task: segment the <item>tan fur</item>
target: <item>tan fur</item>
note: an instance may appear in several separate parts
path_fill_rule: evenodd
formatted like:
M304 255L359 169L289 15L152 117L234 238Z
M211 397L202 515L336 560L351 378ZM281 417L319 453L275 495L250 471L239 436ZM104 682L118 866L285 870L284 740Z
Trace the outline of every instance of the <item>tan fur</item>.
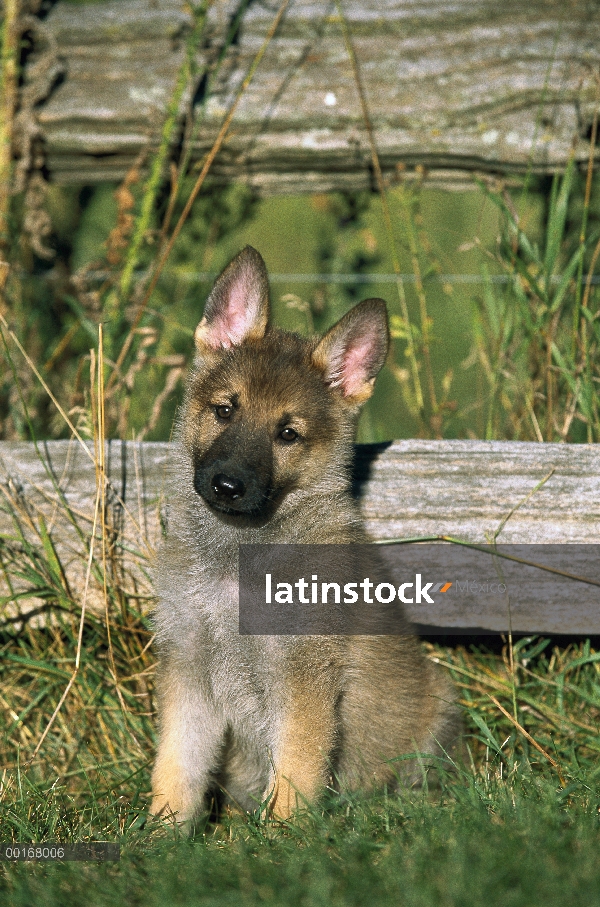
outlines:
M281 729L280 744L275 771L275 788L270 806L279 817L287 818L296 806L309 803L316 798L326 783L329 771L328 758L335 744L336 730L335 702L330 695L319 699L319 710L315 709L315 699L304 683L304 687L293 691L289 701L286 717Z
M239 636L237 575L239 543L285 544L360 543L367 541L356 504L349 493L349 472L357 413L370 394L387 349L387 323L383 301L370 300L357 306L321 339L309 340L268 327L268 286L265 266L257 252L247 246L217 280L196 333L197 357L188 381L173 472L167 538L159 557L156 626L160 659L158 672L159 744L153 776L153 812L190 824L214 791L223 791L229 803L251 810L267 799L274 813L286 819L297 806L315 800L327 782L368 789L375 785L416 782L422 770L419 760L401 760L404 754L435 754L454 745L458 725L453 691L445 676L424 655L413 636Z

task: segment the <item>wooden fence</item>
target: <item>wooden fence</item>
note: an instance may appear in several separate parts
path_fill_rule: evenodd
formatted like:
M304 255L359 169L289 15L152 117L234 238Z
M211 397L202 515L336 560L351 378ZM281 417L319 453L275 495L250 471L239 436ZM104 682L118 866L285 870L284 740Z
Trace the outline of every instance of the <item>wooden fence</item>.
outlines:
M440 570L450 571L454 587L452 594L435 597L435 607L408 606L412 621L431 630L506 632L511 621L513 633L600 634L600 451L597 446L473 441L407 441L357 447L354 485L370 533L375 540L449 538L479 546L494 540L498 545L545 546L519 550L519 558L544 564L546 568L523 583L523 572L514 577L510 595L473 596L464 585L478 562L462 558L462 547L440 541ZM0 488L5 493L0 525L4 545L16 544L15 507L21 531L41 548L40 515L65 567L68 583L82 589L95 504L97 475L92 450L73 442L55 441L39 444L3 442L0 446ZM106 445L106 471L109 478L106 519L111 539L111 569L131 572L143 595L151 592L149 573L160 536L165 507L163 496L170 444L113 441ZM393 570L405 563L409 545L391 545L382 548ZM562 586L566 573L587 581L573 581ZM418 550L413 543L409 547L417 562ZM508 560L499 567L512 567Z

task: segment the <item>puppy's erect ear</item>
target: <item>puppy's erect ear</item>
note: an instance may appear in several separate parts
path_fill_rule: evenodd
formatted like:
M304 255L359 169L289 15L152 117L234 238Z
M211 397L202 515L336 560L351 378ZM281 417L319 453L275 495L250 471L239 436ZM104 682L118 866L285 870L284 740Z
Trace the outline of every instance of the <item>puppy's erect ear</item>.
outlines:
M370 299L364 301L352 309L326 333L313 354L313 361L324 373L326 382L333 388L338 388L349 403L360 405L370 397L376 377L384 363L388 349L389 339L386 303L381 299Z
M247 339L257 339L263 336L267 325L269 310L269 292L266 266L260 254L250 246L246 246L230 263L217 279L205 305L204 315L195 332L195 343L199 352L204 352L207 348L215 350L238 345Z

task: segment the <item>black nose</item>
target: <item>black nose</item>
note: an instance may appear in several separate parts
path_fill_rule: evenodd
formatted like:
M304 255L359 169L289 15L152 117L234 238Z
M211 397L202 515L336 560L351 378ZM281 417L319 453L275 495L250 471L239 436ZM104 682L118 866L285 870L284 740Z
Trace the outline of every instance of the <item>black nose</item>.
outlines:
M215 475L212 479L211 485L214 492L217 497L225 497L232 500L236 500L244 496L246 489L244 484L240 479L220 473Z

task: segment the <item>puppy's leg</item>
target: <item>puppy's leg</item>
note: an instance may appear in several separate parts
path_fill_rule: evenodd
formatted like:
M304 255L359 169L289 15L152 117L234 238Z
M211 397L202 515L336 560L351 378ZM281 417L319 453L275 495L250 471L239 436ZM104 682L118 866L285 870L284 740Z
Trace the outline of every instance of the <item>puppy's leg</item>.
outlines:
M329 771L329 759L334 748L336 738L335 701L320 690L320 695L295 693L288 704L280 730L278 744L273 754L275 775L274 784L264 795L272 794L270 807L274 814L283 819L288 818L295 808L316 799L326 784Z
M189 827L195 815L202 807L212 777L218 768L225 736L224 720L196 688L172 671L168 671L168 677L159 686L159 703L160 735L156 761L152 776L153 797L151 811L155 815L175 814L177 821Z

